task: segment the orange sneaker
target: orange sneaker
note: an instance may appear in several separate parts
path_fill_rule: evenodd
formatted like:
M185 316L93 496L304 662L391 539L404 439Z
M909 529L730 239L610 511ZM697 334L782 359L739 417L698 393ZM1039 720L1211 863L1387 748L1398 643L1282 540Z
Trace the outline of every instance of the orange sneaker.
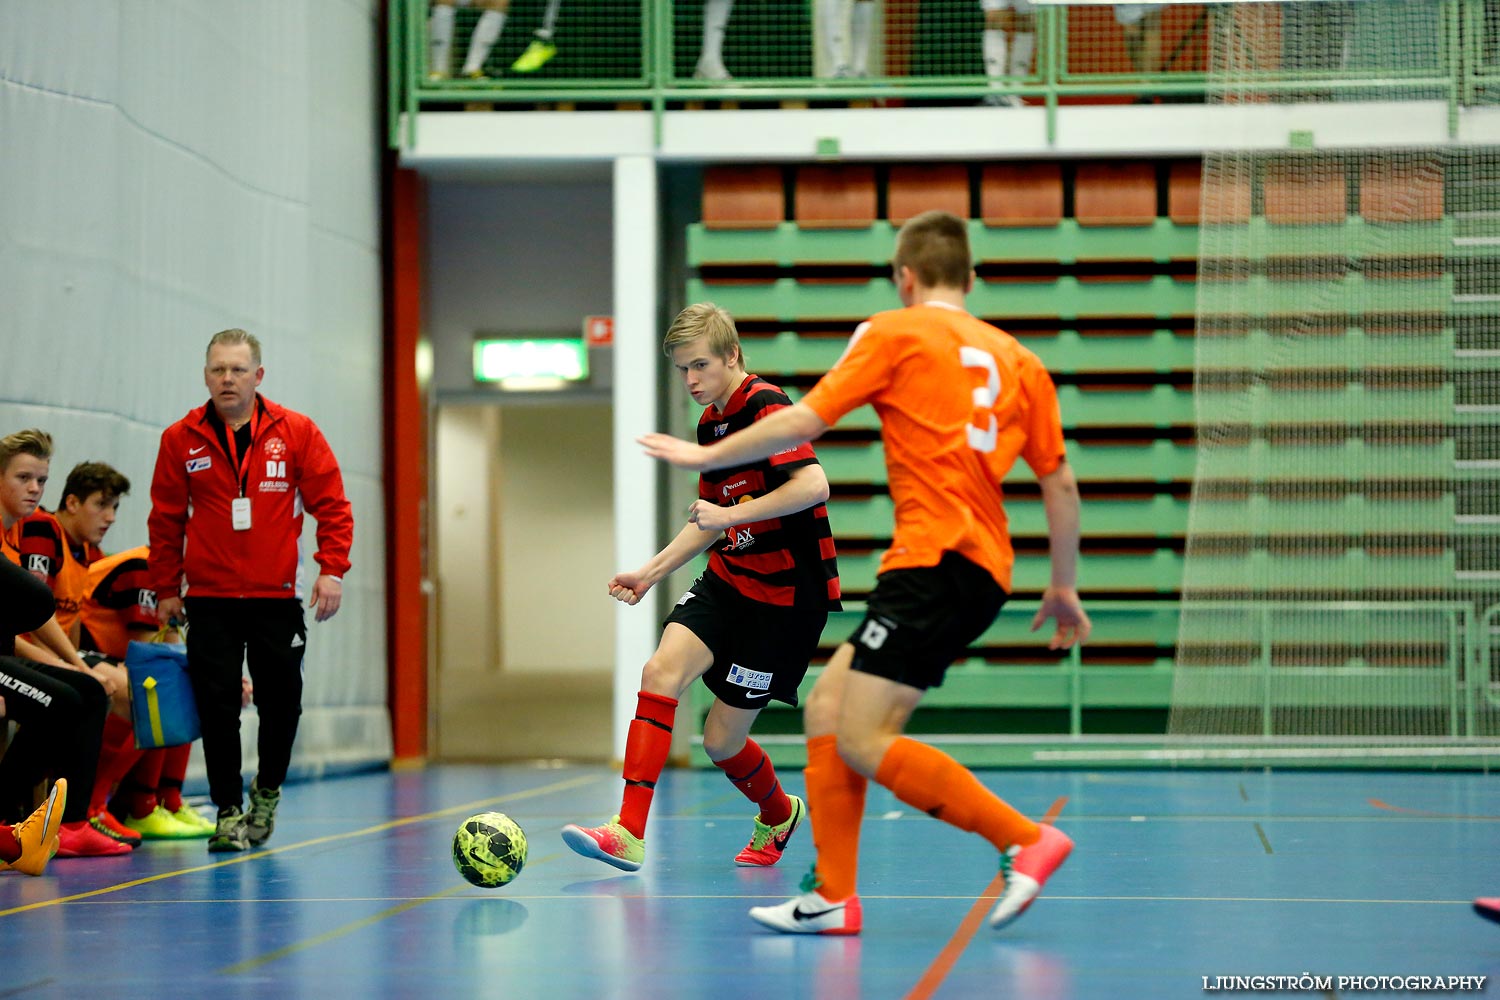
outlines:
M12 831L21 847L21 856L7 866L28 875L37 876L42 874L47 863L58 850L58 834L63 813L66 805L67 785L66 779L57 779L43 804L23 821L15 826Z
M1000 862L1005 878L1005 883L998 901L989 918L991 928L999 929L1014 921L1027 909L1039 894L1047 879L1060 867L1070 854L1073 844L1070 838L1050 824L1042 824L1038 841L1024 847L1014 846L1001 855Z

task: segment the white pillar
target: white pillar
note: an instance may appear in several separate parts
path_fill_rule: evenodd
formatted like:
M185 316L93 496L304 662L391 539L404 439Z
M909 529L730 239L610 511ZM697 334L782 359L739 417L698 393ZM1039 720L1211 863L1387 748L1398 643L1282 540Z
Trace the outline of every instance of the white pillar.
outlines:
M634 439L656 429L659 390L658 255L658 203L657 172L654 157L637 155L616 158L613 171L613 308L615 323L613 383L613 453L615 565L623 570L639 567L657 551L658 470ZM634 716L641 669L658 642L659 622L648 606L616 605L613 705L613 749L615 759L623 761L629 723Z

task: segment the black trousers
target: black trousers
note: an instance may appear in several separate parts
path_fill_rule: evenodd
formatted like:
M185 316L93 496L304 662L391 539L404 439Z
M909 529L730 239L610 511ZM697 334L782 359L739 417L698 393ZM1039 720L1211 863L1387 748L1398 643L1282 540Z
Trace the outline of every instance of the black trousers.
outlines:
M285 779L301 713L302 665L307 632L301 602L295 598L222 598L189 596L185 602L188 624L186 643L189 668L202 730L202 744L212 801L221 809L243 805L242 757L240 735L242 668L247 662L259 716L259 784L266 788L278 788Z
M11 656L0 656L0 695L5 701L5 716L19 724L17 735L0 759L0 819L14 821L29 813L32 788L48 774L68 780L69 791L63 822L86 821L100 750L103 724L109 708L108 697L99 681L79 671L41 664Z

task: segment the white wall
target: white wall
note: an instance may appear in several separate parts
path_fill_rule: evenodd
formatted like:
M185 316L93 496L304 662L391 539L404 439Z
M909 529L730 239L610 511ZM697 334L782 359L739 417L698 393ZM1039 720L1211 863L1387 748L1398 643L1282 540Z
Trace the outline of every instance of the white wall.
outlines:
M607 594L607 582L614 573L614 526L611 510L613 485L609 406L596 404L511 406L501 411L499 448L500 614L501 661L506 671L537 673L600 673L608 670L613 660L614 603Z
M58 488L71 465L86 459L108 460L132 479L134 488L105 547L115 549L144 542L150 476L160 430L206 398L201 373L205 341L216 330L239 325L258 335L264 345L265 395L315 417L341 461L357 524L343 611L330 623L313 626L306 664L308 694L295 765L303 769L389 757L384 628L384 516L381 491L381 300L379 236L378 0L269 0L254 4L96 0L88 4L8 3L0 8L0 376L0 433L35 424L53 432L59 446L52 465Z
M440 408L436 417L435 450L444 460L434 463L434 532L430 543L437 588L437 646L440 686L448 687L454 674L499 670L498 631L496 620L497 493L494 460L499 448L499 410L493 407L458 405Z

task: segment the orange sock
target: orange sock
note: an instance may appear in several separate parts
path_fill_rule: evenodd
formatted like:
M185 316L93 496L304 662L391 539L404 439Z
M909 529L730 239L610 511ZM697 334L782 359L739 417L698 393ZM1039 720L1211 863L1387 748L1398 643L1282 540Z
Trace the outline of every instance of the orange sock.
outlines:
M629 726L623 774L625 786L620 813L620 824L637 838L643 838L656 782L669 756L677 699L641 691L638 695L638 703L635 717Z
M965 831L977 833L1002 851L1014 844L1028 845L1035 842L1040 833L1037 825L986 788L973 774L951 757L936 748L906 737L899 737L882 759L875 780L893 792L901 801Z
M868 782L839 756L834 735L811 737L807 742L807 763L804 773L809 815L817 857L816 870L820 883L818 890L822 896L834 903L856 894L859 842Z

